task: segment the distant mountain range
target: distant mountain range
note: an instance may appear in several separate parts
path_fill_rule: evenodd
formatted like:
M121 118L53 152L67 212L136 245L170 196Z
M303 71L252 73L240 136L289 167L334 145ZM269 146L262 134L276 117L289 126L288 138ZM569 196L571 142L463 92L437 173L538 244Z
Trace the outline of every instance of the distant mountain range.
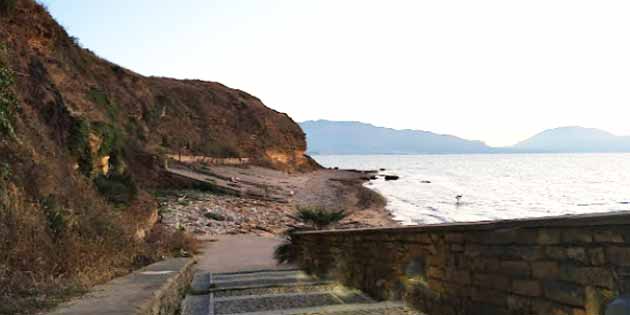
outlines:
M546 130L513 146L516 150L544 152L630 152L630 137L626 136L617 136L605 131L598 129L575 126L569 126Z
M308 149L308 153L317 155L344 154L451 154L474 153L537 153L605 152L630 152L630 137L617 136L601 130L575 126L558 128L546 130L511 147L491 147L480 141L463 139L452 135L443 135L427 131L415 130L399 130L375 126L370 124L360 122L318 120L299 123L306 134Z

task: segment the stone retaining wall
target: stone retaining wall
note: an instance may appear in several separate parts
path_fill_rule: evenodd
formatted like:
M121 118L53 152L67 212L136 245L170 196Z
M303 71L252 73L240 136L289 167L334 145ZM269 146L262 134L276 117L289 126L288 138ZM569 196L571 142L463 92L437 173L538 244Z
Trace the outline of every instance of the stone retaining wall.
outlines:
M361 289L379 299L403 299L412 306L430 315L469 314L604 314L605 306L622 292L627 292L624 286L624 275L630 274L630 214L626 213L465 224L450 224L413 227L304 232L294 235L299 266L312 273L337 279L347 285Z

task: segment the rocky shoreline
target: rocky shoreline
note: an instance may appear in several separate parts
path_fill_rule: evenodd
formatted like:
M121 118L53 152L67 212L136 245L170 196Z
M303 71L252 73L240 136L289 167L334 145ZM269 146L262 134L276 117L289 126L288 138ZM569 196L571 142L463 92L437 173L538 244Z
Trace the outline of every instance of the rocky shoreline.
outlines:
M381 227L398 225L385 208L385 198L363 185L370 177L369 173L353 170L320 170L308 173L292 174L256 167L216 167L212 169L213 174L237 178L242 182L251 185L263 185L274 194L287 196L282 200L272 200L256 198L251 195L245 196L237 196L190 189L178 190L161 190L156 192L160 205L159 211L162 223L192 233L199 239L211 238L216 235L245 234L253 234L261 236L269 236L280 235L290 228L301 224L294 218L295 211L301 206L314 206L332 210L344 210L350 215L333 228Z

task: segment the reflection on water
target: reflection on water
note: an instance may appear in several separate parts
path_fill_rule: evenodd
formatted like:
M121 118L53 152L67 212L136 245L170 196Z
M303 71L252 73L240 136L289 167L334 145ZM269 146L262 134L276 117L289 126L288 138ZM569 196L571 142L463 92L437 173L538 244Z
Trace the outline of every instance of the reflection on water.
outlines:
M476 154L472 155L416 155L412 156L376 155L354 156L314 156L324 166L333 167L367 169L387 168L383 173L400 175L400 181L385 181L381 178L366 184L388 198L388 207L396 219L408 224L478 221L557 215L630 210L630 154ZM456 195L463 195L458 205Z

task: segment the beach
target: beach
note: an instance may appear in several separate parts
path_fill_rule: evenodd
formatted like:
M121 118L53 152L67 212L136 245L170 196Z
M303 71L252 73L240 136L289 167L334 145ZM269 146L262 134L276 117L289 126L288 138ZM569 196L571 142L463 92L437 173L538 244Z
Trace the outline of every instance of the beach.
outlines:
M159 212L163 223L192 233L198 238L202 239L218 235L245 234L254 234L264 236L280 235L288 229L302 224L294 217L298 208L312 207L335 211L343 210L349 215L338 224L330 227L336 229L366 227L384 227L397 225L385 207L386 199L364 185L374 173L352 170L322 169L305 173L291 173L255 166L194 166L179 164L170 167L174 172L198 179L203 179L212 183L219 192L196 189L169 189L156 192L160 205Z

